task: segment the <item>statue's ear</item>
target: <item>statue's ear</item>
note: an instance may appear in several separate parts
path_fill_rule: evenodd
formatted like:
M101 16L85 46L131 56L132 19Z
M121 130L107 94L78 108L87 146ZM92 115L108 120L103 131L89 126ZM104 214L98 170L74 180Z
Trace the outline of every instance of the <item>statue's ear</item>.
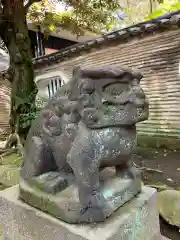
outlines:
M143 76L140 72L136 72L134 75L134 76L138 81L139 84L141 80L143 77Z
M69 95L68 97L70 101L76 101L78 98L80 94L79 84L81 77L81 68L78 66L74 68L72 74L72 80L70 84L70 88Z
M81 67L80 66L76 66L73 70L72 73L72 77L80 75L81 69Z

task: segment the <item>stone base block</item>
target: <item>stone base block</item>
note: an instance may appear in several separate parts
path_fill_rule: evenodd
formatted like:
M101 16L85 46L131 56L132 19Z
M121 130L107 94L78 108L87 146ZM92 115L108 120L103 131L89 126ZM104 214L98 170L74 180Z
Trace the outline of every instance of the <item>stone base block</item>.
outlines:
M21 178L19 183L20 189L20 199L31 206L41 210L48 213L56 218L57 218L68 223L74 224L94 222L92 219L102 220L108 217L115 212L118 208L122 206L127 202L134 198L141 190L141 182L140 177L138 172L137 179L132 179L127 176L123 177L112 170L106 169L100 173L100 191L105 201L103 206L101 210L97 211L90 208L83 212L82 210L82 206L79 200L78 187L76 183L76 180L64 189L56 194L52 194L47 192L48 185L52 186L54 184L50 184L48 178L52 177L54 182L55 182L54 174L62 179L60 173L51 172L41 175L39 179L31 182L30 184L25 181ZM47 183L47 187L45 186Z
M3 225L3 234L5 240L101 240L165 240L160 234L159 221L157 207L157 197L156 190L148 187L143 187L141 193L131 201L127 203L116 211L116 212L103 223L95 224L84 224L75 225L66 223L56 219L18 200L19 192L19 186L17 185L0 192L0 224Z

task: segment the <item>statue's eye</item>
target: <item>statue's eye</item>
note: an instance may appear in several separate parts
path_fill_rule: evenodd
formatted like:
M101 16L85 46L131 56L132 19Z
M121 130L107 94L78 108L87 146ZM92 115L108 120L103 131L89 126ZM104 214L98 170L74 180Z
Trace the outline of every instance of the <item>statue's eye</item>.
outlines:
M113 84L109 84L104 87L104 92L110 94L110 95L114 95L118 96L119 95L123 92L128 90L128 84L122 83L115 83Z

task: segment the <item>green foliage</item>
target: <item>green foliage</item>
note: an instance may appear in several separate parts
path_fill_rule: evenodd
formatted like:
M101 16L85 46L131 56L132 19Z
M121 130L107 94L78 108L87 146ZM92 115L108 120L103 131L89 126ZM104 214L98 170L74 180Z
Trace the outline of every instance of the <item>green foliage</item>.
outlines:
M27 18L36 24L40 24L44 28L46 35L51 31L55 31L56 27L68 30L72 32L78 36L83 35L84 29L91 31L95 33L101 33L109 30L111 24L118 20L114 17L112 13L120 9L120 5L118 0L113 0L109 1L105 0L95 0L73 1L59 0L59 2L66 4L66 6L70 8L62 12L56 12L54 8L52 7L48 9L48 0L43 0L39 3L33 4L29 10L28 15L27 13Z
M23 113L20 114L19 123L19 132L26 135L28 132L31 126L33 120L37 118L39 115L41 109L40 109L37 107L33 109L29 112Z
M17 96L14 96L15 104L14 108L15 106L15 111L16 111L21 108L21 107L25 105L29 105L30 104L29 99L28 97L24 98L21 98Z
M21 114L20 117L20 123L19 121L20 131L23 132L27 130L25 129L29 129L33 120L39 115L39 111L37 110L36 109L33 113L33 111L28 113Z
M40 25L46 35L51 31L57 31L63 29L65 29L72 32L78 36L83 35L85 31L89 30L96 33L101 33L109 30L109 26L117 20L115 18L112 13L120 9L119 0L58 0L71 8L61 12L56 12L54 8L49 4L49 0L8 0L2 1L0 0L0 29L7 29L7 31L1 31L0 35L4 39L10 40L9 33L15 34L16 31L8 31L9 27L9 21L15 21L12 17L14 10L16 16L21 13L20 19L21 18L23 22L25 17L34 24L38 26ZM28 87L22 91L14 91L14 96L11 97L11 102L12 106L11 112L12 122L14 126L23 130L29 128L33 119L39 114L39 109L34 107L34 97L36 93L32 92L29 96ZM27 74L24 75L25 80L28 84L30 72L27 69ZM8 51L12 60L14 57L13 52ZM16 36L11 35L12 39L16 39ZM18 71L21 72L21 69L16 66ZM12 26L15 25L18 30L19 28L12 22ZM32 64L31 59L29 59L29 64ZM6 46L10 46L7 40ZM33 68L29 70L33 73ZM27 48L25 52L29 52ZM34 78L30 78L31 82ZM27 30L24 25L24 30ZM5 20L1 21L4 17ZM25 11L22 11L23 7Z
M41 110L45 105L47 102L37 97L36 100L36 104L34 108L29 112L25 112L21 114L20 115L20 124L19 122L20 127L20 131L22 132L26 132L27 130L27 133L29 129L33 120L39 116Z
M18 113L20 114L19 121L19 130L21 133L28 132L29 129L33 120L38 116L40 111L44 105L44 103L41 103L39 100L38 102L35 106L31 104L31 95L30 95L27 97L21 98L17 96L14 97L15 107L14 105L15 109L14 110Z
M92 31L99 33L103 31L104 30L108 31L111 24L117 21L115 17L114 17L112 13L120 9L119 1L115 0L108 1L104 0L98 0L100 1L94 0L90 0L92 1L85 1L74 8L72 16L75 22L76 19L79 25L79 26L89 30Z
M155 8L155 1L157 0L142 0L138 1L133 0L130 0L126 1L120 1L124 13L127 14L127 17L119 23L122 25L127 26L138 23L143 21L146 16L149 15L150 12L152 8Z
M161 3L160 3L158 8L151 14L147 17L144 19L147 20L154 19L160 16L169 12L176 11L176 10L180 10L180 1L178 0L165 0Z

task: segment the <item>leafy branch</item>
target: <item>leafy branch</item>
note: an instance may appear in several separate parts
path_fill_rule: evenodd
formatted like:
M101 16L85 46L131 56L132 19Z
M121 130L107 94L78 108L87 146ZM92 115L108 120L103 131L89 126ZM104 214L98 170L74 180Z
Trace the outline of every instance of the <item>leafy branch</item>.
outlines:
M162 2L161 0L161 2L156 10L151 14L147 17L146 16L145 20L154 19L165 14L173 11L180 10L180 4L179 0L165 0Z
M28 11L29 7L31 7L34 3L41 2L41 0L29 0L25 6L25 7Z

